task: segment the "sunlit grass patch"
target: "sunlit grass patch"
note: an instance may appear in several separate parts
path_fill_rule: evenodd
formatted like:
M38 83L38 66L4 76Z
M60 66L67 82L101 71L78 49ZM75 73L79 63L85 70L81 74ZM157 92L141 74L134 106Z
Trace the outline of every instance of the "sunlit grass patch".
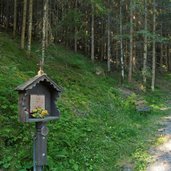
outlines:
M157 146L161 145L162 144L163 144L169 140L169 137L164 135L160 135L162 136L159 136L156 140L154 145Z

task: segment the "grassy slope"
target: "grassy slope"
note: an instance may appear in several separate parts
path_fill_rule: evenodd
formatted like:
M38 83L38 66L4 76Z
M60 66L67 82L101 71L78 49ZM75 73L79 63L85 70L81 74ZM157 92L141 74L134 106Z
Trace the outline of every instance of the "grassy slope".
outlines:
M159 91L150 96L146 96L147 100L155 106L154 110L149 114L146 117L137 113L131 103L133 100L133 96L127 99L121 97L114 79L107 76L96 76L95 71L95 66L90 63L84 56L77 54L57 46L50 46L47 52L46 63L45 69L48 75L59 85L64 89L61 97L58 102L59 109L61 110L61 118L56 122L47 123L50 131L48 139L48 167L45 169L54 171L87 170L108 171L119 170L124 163L129 163L133 160L136 164L136 170L143 170L145 162L147 158L146 150L149 144L147 142L154 134L154 130L157 125L157 121L161 115L158 106L162 106L163 100ZM29 78L35 75L37 68L38 58L40 53L38 45L34 45L32 56L28 57L25 51L19 50L17 41L11 40L7 35L0 32L0 122L2 126L0 133L0 168L5 168L8 170L21 170L23 171L32 167L32 137L34 133L34 124L22 124L17 122L17 94L13 89L18 85ZM156 101L155 98L161 99Z

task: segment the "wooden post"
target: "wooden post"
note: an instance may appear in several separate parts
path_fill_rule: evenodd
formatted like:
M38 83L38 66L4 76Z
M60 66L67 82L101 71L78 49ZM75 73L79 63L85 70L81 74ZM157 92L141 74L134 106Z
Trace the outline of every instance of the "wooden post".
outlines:
M36 130L34 149L34 158L33 156L34 162L33 160L34 164L34 171L43 171L43 166L47 164L47 142L48 128L46 127L46 123L44 122L37 122L36 125Z

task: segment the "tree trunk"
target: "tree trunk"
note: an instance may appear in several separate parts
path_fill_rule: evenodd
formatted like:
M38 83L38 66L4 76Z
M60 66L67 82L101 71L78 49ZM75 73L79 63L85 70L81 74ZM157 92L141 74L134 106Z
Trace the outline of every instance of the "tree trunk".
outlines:
M164 59L165 63L166 71L168 71L168 62L167 49L167 44L165 44L164 47Z
M46 11L46 15L45 19L46 17L45 22L45 31L46 29L45 37L45 48L47 48L49 44L49 36L51 31L50 28L50 24L48 18L49 14L48 16L49 12L49 0L47 0Z
M87 56L88 52L88 43L87 36L88 38L87 34L88 36L88 25L86 22L84 29L84 33L85 31L84 36L84 54L86 54ZM88 19L88 13L86 9L85 14L85 21L89 20Z
M77 32L77 27L75 27L75 31L74 40L74 51L77 52L77 36L78 30Z
M94 61L94 10L95 12L94 8L94 4L92 2L92 8L91 21L91 59L93 63Z
M119 57L120 53L119 48L117 42L116 44L115 52L116 54L116 69L119 69L120 58Z
M101 44L101 55L100 60L103 61L104 57L104 39L102 37Z
M144 0L144 21L145 19L144 23L145 21L144 26L145 33L144 36L144 52L143 67L143 72L142 75L143 73L143 78L144 90L146 90L146 85L147 77L146 79L147 67L147 0Z
M167 50L168 61L169 65L168 70L170 73L171 69L171 64L170 51L169 44Z
M136 43L137 42L133 41L133 63L132 72L136 71L136 66L137 68L136 64L137 64L136 52L137 46L136 48Z
M160 69L162 72L163 64L163 44L161 42L160 47Z
M132 69L133 65L133 0L130 0L130 49L129 64L129 69L128 78L128 82L131 82L132 80L132 73L133 67Z
M120 53L121 57L120 55L121 65L121 84L123 82L124 78L124 60L123 45L123 36L122 38L123 34L123 25L122 16L123 18L122 13L122 4L123 6L122 0L120 2Z
M156 67L156 44L155 39L156 25L156 11L155 7L156 3L155 0L153 0L153 53L152 68L152 82L151 87L152 91L154 91L155 85L155 81Z
M169 52L169 45L168 43L166 47L166 51L167 65L167 71L171 71L171 62Z
M0 23L2 26L2 10L3 12L2 8L3 8L2 0L0 0Z
M100 61L103 61L104 57L104 36L103 38L104 32L104 23L102 20L101 27L101 33L100 31L101 36L100 47L101 51L100 49Z
M74 38L74 51L77 52L77 35L78 37L77 33L78 35L77 24L75 21L75 28L73 29L75 29L74 33L75 31ZM77 10L77 0L75 0L75 10Z
M33 9L33 0L30 0L29 7L29 20L28 33L28 49L29 55L31 51L31 47L32 33L32 23Z
M9 15L10 17L9 11L9 7L10 5L9 0L7 0L5 4L6 4L6 10L5 11L6 19L5 23L6 21L6 27L5 25L6 29L7 30L8 30L9 22Z
M161 41L160 46L160 71L162 71L163 65L163 43ZM163 27L161 22L161 36L163 36L163 29L162 31Z
M48 0L44 0L43 15L43 20L42 35L42 55L41 66L41 70L43 70L44 62L45 54L46 40L46 23L47 17L46 19L47 15L47 12Z
M26 23L26 18L27 4L27 0L24 0L23 3L23 13L22 26L21 40L21 49L24 49L25 45L25 37Z
M14 14L13 27L13 37L14 39L16 35L16 31L17 17L17 0L14 0Z
M110 23L110 0L108 0L108 4L109 10L108 8L109 12L108 10L107 26L107 64L108 72L112 71L111 70L111 62L110 64L111 56L111 38Z

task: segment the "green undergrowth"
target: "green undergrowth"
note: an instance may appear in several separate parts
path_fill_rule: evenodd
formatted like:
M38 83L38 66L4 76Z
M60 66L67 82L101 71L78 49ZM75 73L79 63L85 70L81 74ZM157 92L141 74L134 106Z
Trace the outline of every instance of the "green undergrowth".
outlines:
M48 141L48 165L44 170L55 171L118 171L123 169L124 165L128 164L135 165L134 170L143 170L149 157L147 151L155 134L155 130L158 126L158 119L166 113L159 108L166 106L163 104L167 97L158 89L155 93L151 94L151 92L142 95L152 107L151 111L147 113L140 113L136 111L133 103L137 97L133 94L127 98L121 95L119 90L120 86L117 83L117 78L109 76L107 74L96 76L96 69L97 65L92 64L86 57L76 53L74 53L59 46L52 45L47 49L45 64L45 72L62 88L62 93L57 103L61 113L60 120L48 123L49 130ZM18 97L17 92L14 91L15 87L27 80L29 78L34 76L37 71L40 55L40 49L39 45L35 44L30 58L25 50L20 50L18 46L18 42L11 39L6 34L0 33L0 121L1 125L0 134L0 168L5 170L20 171L32 170L32 141L34 133L34 124L23 124L18 122L18 112L17 105Z

